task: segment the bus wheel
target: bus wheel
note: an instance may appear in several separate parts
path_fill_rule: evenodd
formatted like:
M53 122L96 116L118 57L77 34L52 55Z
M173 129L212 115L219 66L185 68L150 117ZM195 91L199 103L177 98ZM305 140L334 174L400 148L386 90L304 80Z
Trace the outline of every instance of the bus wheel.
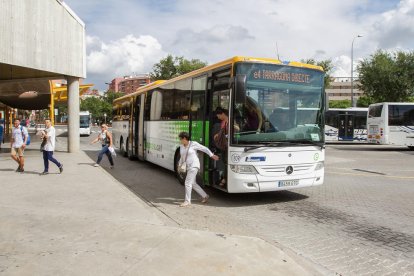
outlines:
M178 180L181 185L184 185L186 176L186 174L179 173L178 170L178 165L180 158L180 156L179 149L178 149L175 154L174 161L174 168L175 174Z
M120 146L120 152L122 156L127 157L127 153L125 149L123 140L121 137Z
M414 146L408 146L409 150L413 150L414 152Z

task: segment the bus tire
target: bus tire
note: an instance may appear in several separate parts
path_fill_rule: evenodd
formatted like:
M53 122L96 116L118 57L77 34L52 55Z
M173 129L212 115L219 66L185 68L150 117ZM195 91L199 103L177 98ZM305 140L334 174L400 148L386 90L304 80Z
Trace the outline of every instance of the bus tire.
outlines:
M120 152L123 157L127 157L127 153L124 146L123 138L121 136L120 145Z
M409 150L410 150L414 151L414 146L408 146Z
M184 185L186 176L186 174L182 174L178 172L178 165L180 158L180 152L179 147L176 151L174 158L174 171L176 176L178 180L181 185Z

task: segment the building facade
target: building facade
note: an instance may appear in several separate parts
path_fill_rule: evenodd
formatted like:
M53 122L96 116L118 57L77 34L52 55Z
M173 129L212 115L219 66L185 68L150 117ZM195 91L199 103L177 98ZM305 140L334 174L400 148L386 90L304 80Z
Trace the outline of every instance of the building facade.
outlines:
M351 79L348 77L336 77L338 78L333 78L331 82L329 87L325 89L326 92L329 100L351 100ZM353 88L355 102L356 101L365 93L357 88L359 83L358 80L354 80L354 90Z
M138 88L146 85L150 83L150 79L149 75L143 74L144 75L127 76L114 78L111 82L112 83L108 83L108 89L117 92L128 94L135 92Z

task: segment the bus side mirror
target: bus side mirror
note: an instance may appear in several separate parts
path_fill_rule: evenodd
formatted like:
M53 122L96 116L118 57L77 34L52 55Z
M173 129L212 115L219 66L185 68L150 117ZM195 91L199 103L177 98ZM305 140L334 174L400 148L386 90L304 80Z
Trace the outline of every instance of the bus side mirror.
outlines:
M237 104L241 104L245 103L246 99L246 79L247 79L246 75L236 75L234 81L235 87L235 103Z

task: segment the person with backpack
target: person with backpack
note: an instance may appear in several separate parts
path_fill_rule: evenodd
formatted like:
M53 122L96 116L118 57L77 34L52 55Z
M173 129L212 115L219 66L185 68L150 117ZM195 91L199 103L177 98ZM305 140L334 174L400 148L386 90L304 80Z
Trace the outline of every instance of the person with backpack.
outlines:
M44 171L40 174L43 175L48 175L49 173L49 160L53 163L59 168L59 172L62 173L63 171L63 164L62 164L57 160L53 157L54 149L55 151L56 135L55 128L53 127L50 119L46 119L45 122L46 127L45 130L41 131L41 139L45 142L43 143L42 144L42 148L44 164Z
M200 162L196 152L200 151L208 154L213 160L217 160L220 158L211 152L208 148L194 141L190 141L190 135L186 132L182 132L179 134L180 144L181 142L180 151L180 155L181 157L178 164L178 171L181 173L186 173L185 186L185 201L179 207L185 207L191 205L191 198L192 188L202 197L201 203L207 203L209 197L201 187L196 183L196 179L198 172L200 169Z
M114 154L113 142L113 138L111 133L109 132L108 127L106 124L102 124L101 127L101 132L99 133L97 138L90 143L93 144L99 141L101 141L102 145L102 147L98 155L98 157L97 161L94 165L94 167L99 167L102 160L104 154L107 156L110 163L110 168L113 169L114 167L114 163L112 155Z
M18 167L15 172L24 172L24 151L29 137L28 132L26 128L20 125L20 120L15 118L14 122L14 126L12 130L11 149L11 155L12 159L16 161L18 163Z

